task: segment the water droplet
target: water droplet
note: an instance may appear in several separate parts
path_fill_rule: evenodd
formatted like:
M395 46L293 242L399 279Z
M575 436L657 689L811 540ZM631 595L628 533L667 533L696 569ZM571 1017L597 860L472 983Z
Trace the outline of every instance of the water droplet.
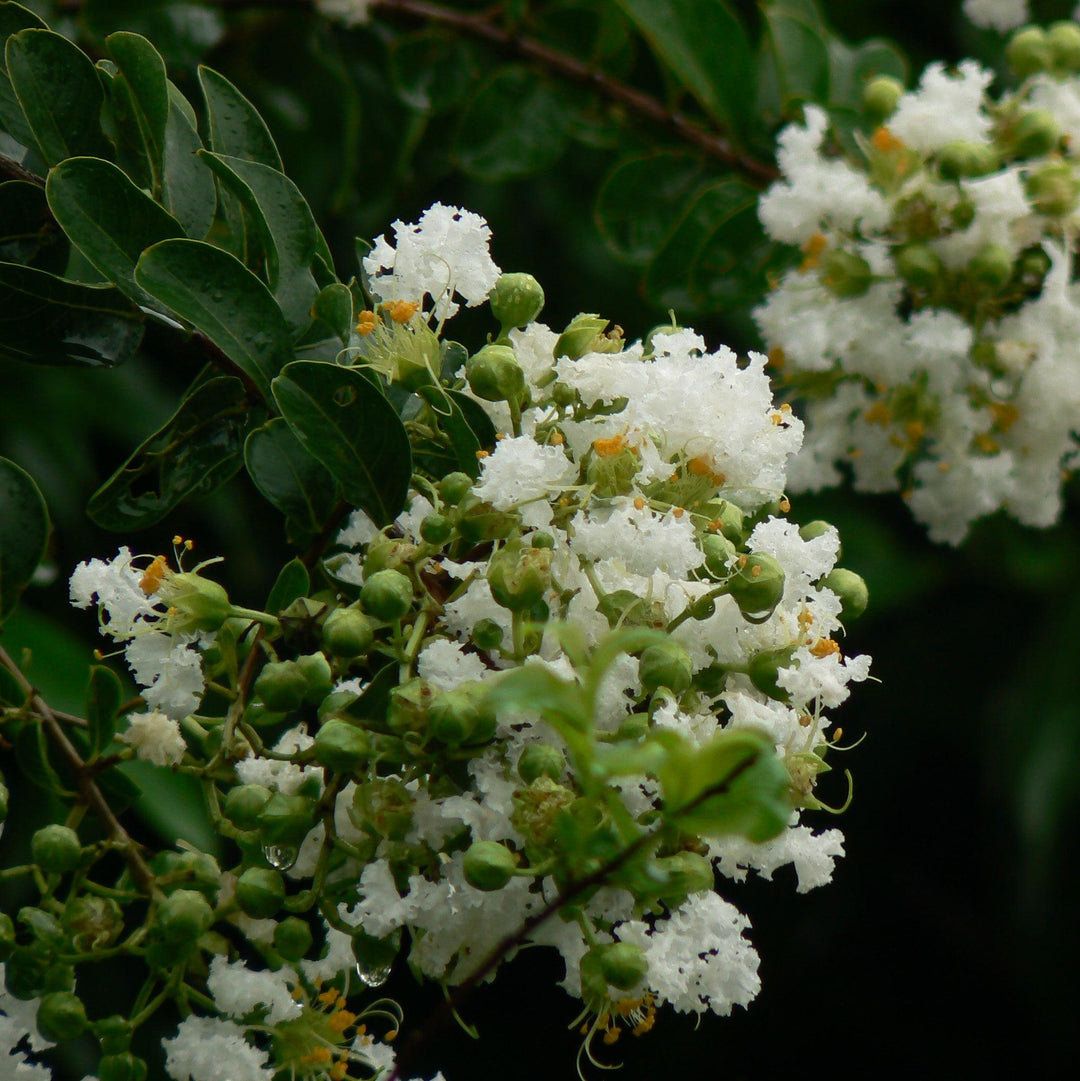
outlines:
M375 989L381 987L388 980L392 967L390 963L383 964L365 965L357 963L356 968L359 978L368 988Z
M270 866L278 870L286 870L294 865L299 851L295 846L285 845L264 845L262 851L265 859Z

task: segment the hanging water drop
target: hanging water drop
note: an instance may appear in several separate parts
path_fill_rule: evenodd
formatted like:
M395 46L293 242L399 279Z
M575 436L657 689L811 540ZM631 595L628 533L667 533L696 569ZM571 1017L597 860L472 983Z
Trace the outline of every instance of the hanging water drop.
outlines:
M392 963L378 964L362 964L358 962L355 968L360 979L368 988L375 989L381 987L389 979Z
M269 865L275 869L283 871L291 868L297 859L298 851L295 846L287 845L264 845L261 852Z

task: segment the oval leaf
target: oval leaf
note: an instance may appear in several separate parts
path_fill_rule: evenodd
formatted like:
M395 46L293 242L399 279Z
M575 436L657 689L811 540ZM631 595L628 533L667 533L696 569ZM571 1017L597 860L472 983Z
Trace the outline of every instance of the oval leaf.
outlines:
M128 98L149 165L155 193L160 194L164 160L166 129L170 111L170 101L164 60L151 43L139 34L119 31L106 38L106 46L119 71L118 80L123 79L128 91Z
M120 680L110 668L102 665L95 665L90 667L90 676L86 699L86 715L91 756L95 757L108 746L116 731L118 711L124 700L123 688Z
M254 106L228 79L208 67L200 66L198 75L210 120L210 147L216 153L228 155L263 164L282 172L282 162L270 131Z
M23 589L32 577L44 554L49 532L48 511L40 491L31 477L16 464L5 458L0 458L0 620L5 619L15 607Z
M191 107L175 87L170 87L172 99L168 122L166 126L162 202L175 219L181 223L187 235L193 239L204 239L213 224L217 202L216 188L211 172L197 154L203 144L188 113Z

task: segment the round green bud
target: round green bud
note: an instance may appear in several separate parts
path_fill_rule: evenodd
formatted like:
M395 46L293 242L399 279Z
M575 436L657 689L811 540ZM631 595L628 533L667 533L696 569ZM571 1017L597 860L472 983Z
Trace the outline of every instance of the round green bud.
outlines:
M248 703L245 708L243 717L245 722L255 727L270 727L281 723L287 717L285 712L272 710L263 702L253 697Z
M305 957L313 943L313 936L308 922L296 916L289 916L276 925L273 940L274 947L285 960L295 962Z
M360 601L368 613L381 621L390 622L402 619L409 611L413 602L413 586L408 577L397 570L387 569L378 571L366 579L360 593Z
M729 593L735 600L744 618L752 622L762 622L770 616L783 597L785 581L783 568L774 557L765 553L751 553L744 560L740 557L738 569L729 580Z
M553 549L555 544L555 540L552 534L546 531L537 530L530 535L530 543L533 548L538 548Z
M775 649L762 651L754 655L749 661L747 673L755 688L775 700L786 703L790 698L790 693L778 684L780 670L791 666L795 646L788 646Z
M1061 128L1053 114L1046 110L1031 110L1022 116L1018 122L1013 133L1013 152L1018 157L1024 158L1044 156L1056 149L1060 142L1062 134ZM1080 27L1074 27L1079 35Z
M452 537L454 528L452 521L442 514L433 513L426 516L420 524L420 536L426 543L441 547Z
M992 291L998 291L1009 282L1013 274L1013 261L1010 252L1000 244L989 243L981 247L969 262L967 268L968 274L974 282Z
M280 908L286 896L286 889L282 875L277 871L269 868L251 867L242 873L236 883L235 898L242 911L251 918L264 919L274 916Z
M495 891L503 888L513 875L517 862L515 855L502 843L491 841L481 841L473 843L465 853L463 861L463 870L466 881L476 889L484 891Z
M497 718L488 701L488 688L480 681L468 681L460 684L452 690L436 695L429 709L430 722L432 735L442 742L452 745L481 743L490 740L496 730Z
M504 345L487 345L470 357L466 364L466 377L470 387L477 396L488 401L509 401L520 402L526 388L524 372L512 348Z
M129 1052L105 1055L100 1059L97 1070L99 1081L146 1081L147 1073L147 1062Z
M517 771L522 780L527 784L531 784L543 775L553 781L558 781L562 776L566 766L565 755L560 749L548 744L534 743L526 746L518 760Z
M702 621L709 619L715 614L716 608L716 603L715 598L706 595L697 598L691 602L688 609L690 617L695 620Z
M43 991L46 974L50 965L51 951L38 942L23 946L17 946L12 950L4 970L4 982L6 990L17 998L24 1000L39 997Z
M627 942L615 942L594 948L599 956L601 972L607 984L620 990L628 991L638 986L648 973L648 964L643 951L637 945Z
M391 691L387 712L387 724L391 732L400 735L410 732L425 733L429 726L428 711L435 697L436 691L427 680L420 677L414 677L397 686Z
M670 856L659 858L655 861L656 868L665 876L666 882L658 891L659 896L670 907L676 907L692 893L713 889L715 884L712 863L707 857L694 852L680 851Z
M1037 26L1026 26L1013 34L1006 47L1006 59L1009 66L1021 79L1048 69L1052 62L1050 43L1044 30Z
M470 491L474 480L467 474L463 472L453 472L442 478L436 486L440 497L444 503L450 506L456 506Z
M838 298L850 298L864 295L870 287L873 277L871 269L867 261L857 254L839 249L830 249L821 259L821 280L826 289Z
M561 408L567 408L571 406L576 402L578 395L577 389L565 383L560 382L556 382L551 390L551 398L555 405Z
M281 846L298 845L315 825L315 802L310 798L301 794L289 795L276 790L258 815L257 825L261 842L264 846Z
M246 784L237 786L229 790L222 805L223 814L228 820L240 829L247 830L255 827L263 810L273 794L268 788L258 784Z
M203 894L190 889L177 889L160 904L156 914L155 924L163 939L168 943L179 944L194 942L209 929L213 921L213 910Z
M1080 26L1071 21L1060 21L1051 25L1047 31L1046 38L1049 49L1051 66L1057 73L1077 74L1080 70Z
M32 860L46 873L64 874L75 869L81 860L82 846L77 833L69 827L59 824L50 824L35 832L31 841Z
M741 508L728 500L718 499L703 505L700 509L700 513L709 519L709 527L711 531L718 532L736 544L741 543L745 527L745 516Z
M361 656L367 653L374 640L374 632L370 619L362 612L355 607L337 608L328 616L322 627L322 641L326 648L337 657L350 658Z
M666 688L676 695L680 695L689 688L692 678L692 662L688 651L679 643L672 639L646 647L641 654L639 664L639 676L644 693L650 694L662 687Z
M823 520L813 520L799 527L799 534L801 539L808 542L835 530L831 523Z
M0 912L0 963L6 962L11 956L16 944L16 935L14 923L7 913Z
M496 510L491 504L470 496L459 507L458 531L462 538L472 544L507 538L519 527L519 519L513 512Z
M1026 193L1038 211L1050 217L1063 217L1071 214L1076 207L1080 186L1070 165L1064 162L1050 162L1032 173L1026 181Z
M488 651L497 649L501 646L504 636L503 628L493 620L486 618L477 622L472 629L470 636L473 643L481 650Z
M858 618L866 610L869 600L868 588L864 579L859 575L847 569L838 567L825 576L819 584L835 593L842 602L841 619L846 620Z
M893 113L904 91L903 83L893 77L882 75L869 80L863 87L862 98L863 109L874 122L880 124Z
M511 328L524 326L534 321L542 310L545 302L544 292L537 280L529 273L503 273L498 279L488 299L493 316L501 323L504 333Z
M964 141L954 141L941 148L937 154L938 169L942 179L951 180L983 176L998 169L998 161L994 150L989 145Z
M711 577L717 580L726 579L730 573L730 568L737 555L735 545L721 533L711 533L702 537L701 548L705 558L705 570Z
M43 984L43 992L53 992L58 991L73 992L75 988L75 971L73 966L64 962L55 962L46 969Z
M646 357L650 356L654 353L657 340L667 335L677 333L685 329L670 322L657 325L650 329L643 340L644 352Z
M544 596L551 583L552 550L541 548L523 548L518 544L511 543L500 548L490 559L487 572L487 580L493 598L499 605L512 611L524 612L534 607Z
M332 690L334 681L332 671L326 656L320 652L297 657L296 663L305 680L305 689L304 702L310 705L318 705Z
M45 995L41 1000L37 1010L36 1023L39 1032L45 1039L58 1044L79 1037L87 1028L89 1023L82 1001L74 994L68 991L57 991Z
M253 686L253 695L264 703L267 708L273 711L287 713L298 709L303 703L307 690L307 680L303 671L294 661L268 662L262 669Z
M1017 261L1017 275L1024 284L1031 286L1041 285L1050 269L1051 263L1049 256L1040 248L1025 250Z
M322 765L338 773L351 773L371 757L370 739L365 729L341 719L329 719L320 728L315 739L314 748L316 760Z
M940 282L943 271L943 265L938 255L927 244L909 244L897 250L894 254L894 261L898 275L909 285L917 289L928 289Z
M369 545L363 566L364 579L370 577L379 571L387 569L400 570L405 569L416 560L419 550L414 543L398 538L389 538L381 535Z
M959 230L963 230L969 227L974 220L976 212L973 202L961 193L961 197L949 213L949 219L954 227Z
M128 1051L134 1032L134 1028L129 1020L122 1015L114 1015L95 1022L92 1027L93 1032L99 1042L102 1055L115 1055Z

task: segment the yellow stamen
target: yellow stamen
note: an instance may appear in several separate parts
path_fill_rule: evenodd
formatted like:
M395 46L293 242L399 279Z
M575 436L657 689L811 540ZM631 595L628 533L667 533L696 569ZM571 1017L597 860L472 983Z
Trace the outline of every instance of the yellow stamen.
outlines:
M788 513L791 509L791 504L789 499L785 496L780 499L779 506L781 513Z
M678 519L682 517L685 513L685 509L681 507L675 507L672 512L674 517Z
M754 565L751 569L751 576L755 578L759 577L762 573L762 569L760 565Z
M809 650L817 658L822 659L830 655L841 653L838 643L834 640L830 638L819 638Z
M985 433L981 433L975 437L975 445L982 451L987 454L995 454L999 452L1000 446L992 437Z
M610 457L618 455L623 449L625 445L625 438L620 434L609 438L602 438L594 440L592 445L593 449L597 456L602 457Z
M914 420L906 424L904 429L909 439L914 443L922 439L925 434L926 429L924 423L918 420Z
M994 418L996 425L1001 432L1007 432L1019 418L1020 414L1018 409L1010 403L992 403L989 408Z
M863 415L863 419L868 423L876 423L886 426L891 422L891 415L888 407L886 403L882 401L877 401Z
M640 511L644 509L646 505L646 500L640 496L636 496L633 502L633 505L636 510Z
M382 306L383 310L387 312L393 321L402 324L407 323L416 312L419 306L416 302L397 300L385 302Z
M301 1057L300 1062L325 1063L332 1061L332 1054L329 1048L320 1046L315 1048L311 1051Z
M814 233L801 248L804 254L804 259L799 268L800 273L804 273L818 266L822 255L827 245L826 237L820 233Z
M480 460L484 459L490 456L490 452L486 450L483 449L475 451L476 459Z
M876 149L883 152L894 152L906 149L905 144L898 138L886 127L882 126L875 131L871 139L871 145Z
M355 328L358 334L362 336L366 336L374 330L377 324L377 318L374 312L370 310L365 310L360 312Z
M341 996L341 992L336 988L333 987L324 992L321 992L318 996L318 1001L324 1005L333 1006Z
M167 572L167 560L165 556L159 555L153 561L144 573L140 581L140 587L145 594L149 596L156 592L160 586Z
M551 434L549 438L549 444L557 446L565 444L565 439L561 432L556 431Z
M342 1033L351 1026L358 1016L354 1013L344 1009L339 1009L334 1012L329 1019L328 1024L331 1030Z

